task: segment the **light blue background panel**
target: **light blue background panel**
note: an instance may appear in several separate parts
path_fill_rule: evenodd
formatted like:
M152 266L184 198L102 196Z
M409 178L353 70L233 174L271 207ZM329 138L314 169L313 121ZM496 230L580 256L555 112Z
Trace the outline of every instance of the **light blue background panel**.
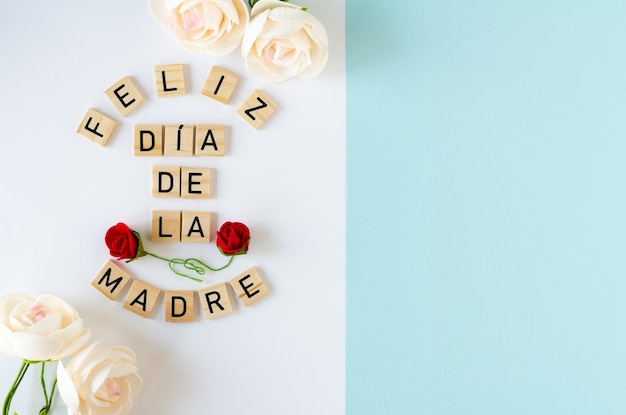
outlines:
M622 414L626 412L626 73L626 1L415 1L393 2L347 0L348 197L347 202L347 415L389 414Z

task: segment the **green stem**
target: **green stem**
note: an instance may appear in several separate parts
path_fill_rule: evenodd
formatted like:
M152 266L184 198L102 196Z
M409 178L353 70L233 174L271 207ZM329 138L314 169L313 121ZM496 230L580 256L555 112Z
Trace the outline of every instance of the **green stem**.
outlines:
M191 276L176 270L175 265L181 265L185 268L199 275L205 275L205 268L214 272L222 270L228 267L233 262L233 256L229 256L229 261L224 266L217 268L212 267L200 260L193 258L182 259L180 258L168 259L146 251L146 254L158 259L168 262L170 268L175 274L192 280L198 282L202 282L202 280Z
M41 365L40 380L45 401L47 407L48 401L48 397L47 390L45 382L45 362L42 362Z
M233 259L233 255L229 256L229 261L223 266L219 268L214 268L210 266L202 261L194 258L189 258L185 260L184 259L184 264L187 264L192 262L196 262L200 264L210 270L215 272L218 271L222 270L226 268L232 263ZM189 266L185 265L185 267L189 269L193 269L193 265Z
M40 379L45 401L44 407L40 410L39 415L47 415L52 405L55 390L57 382L57 378L55 375L53 382L51 390L49 395L48 395L46 386L45 381L45 366L46 362L42 360L41 364L42 363Z
M31 363L26 360L23 360L22 364L14 381L4 401L2 412L2 415L9 415L10 411L10 406L13 398L19 386Z

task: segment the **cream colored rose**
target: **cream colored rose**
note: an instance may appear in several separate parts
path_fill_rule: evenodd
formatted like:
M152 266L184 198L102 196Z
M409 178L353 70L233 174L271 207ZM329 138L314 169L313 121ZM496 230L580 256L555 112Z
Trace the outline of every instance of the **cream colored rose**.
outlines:
M180 46L188 50L206 52L215 56L220 56L228 54L238 47L240 43L249 20L249 14L248 7L244 0L150 0L150 9L153 16L164 28L167 32L174 36Z
M279 82L295 76L307 79L317 76L324 68L328 59L328 39L324 26L314 17L299 6L277 0L260 0L254 6L251 13L252 19L246 30L242 43L242 54L245 60L246 68L254 75L262 80L270 82Z
M0 350L23 359L35 361L57 360L79 351L87 342L90 334L89 330L83 328L83 323L74 307L53 295L42 295L36 298L26 294L10 294L0 298Z
M97 343L93 343L79 352L65 365L60 361L57 368L58 390L67 407L69 415L125 415L130 411L134 398L142 388L143 382L137 373L136 360L134 353L130 349L123 347L116 347L106 348Z

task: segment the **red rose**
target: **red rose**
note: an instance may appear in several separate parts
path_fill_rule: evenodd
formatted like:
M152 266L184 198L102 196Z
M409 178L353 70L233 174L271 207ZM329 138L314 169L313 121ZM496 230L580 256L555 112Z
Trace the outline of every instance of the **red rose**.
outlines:
M117 257L118 260L125 259L136 259L140 245L140 242L134 231L132 231L125 223L119 223L111 228L106 232L105 238L105 242L110 251L111 256Z
M237 222L225 222L217 232L217 237L216 244L221 253L228 256L244 254L247 254L250 238L250 232L248 228L245 224Z

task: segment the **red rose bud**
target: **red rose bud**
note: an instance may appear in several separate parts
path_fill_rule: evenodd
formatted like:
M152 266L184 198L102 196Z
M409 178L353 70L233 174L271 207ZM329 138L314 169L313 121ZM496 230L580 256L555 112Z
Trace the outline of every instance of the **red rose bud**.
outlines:
M107 230L105 237L105 242L110 252L111 256L115 257L119 260L124 259L134 260L138 256L142 256L146 254L143 250L139 234L130 229L125 223L119 223Z
M238 222L225 222L217 232L217 237L216 244L221 253L227 256L246 254L248 250L250 238L250 232L248 228L245 224Z

